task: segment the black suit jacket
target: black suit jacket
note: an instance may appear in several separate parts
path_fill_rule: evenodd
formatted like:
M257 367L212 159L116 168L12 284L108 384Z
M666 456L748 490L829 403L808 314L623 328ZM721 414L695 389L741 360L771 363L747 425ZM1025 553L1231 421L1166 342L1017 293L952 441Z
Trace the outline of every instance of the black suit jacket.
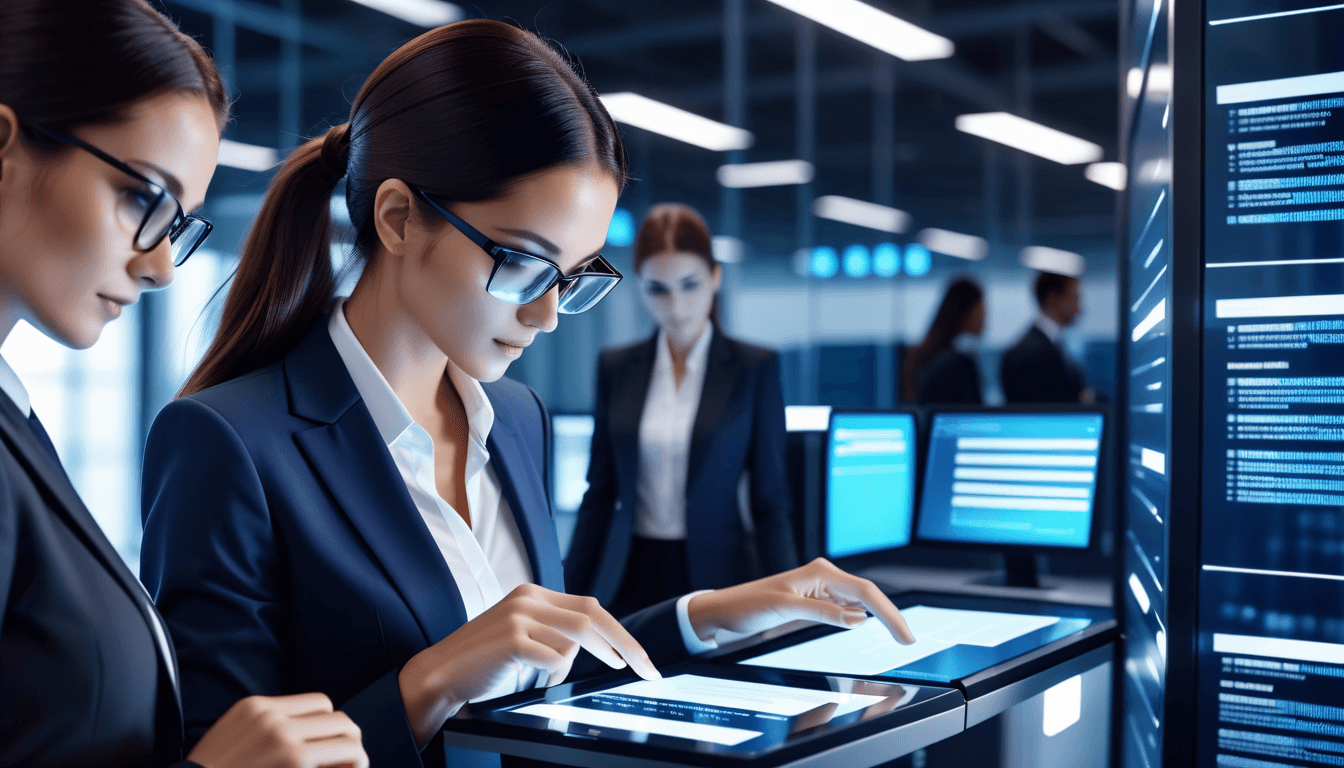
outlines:
M701 397L692 430L686 493L688 571L692 589L721 588L797 566L797 555L792 532L791 505L785 471L785 425L778 353L730 339L713 329ZM615 598L626 569L634 525L639 454L639 429L656 358L657 334L641 343L604 351L599 360L595 418L588 483L565 567L570 591L593 595L606 605ZM749 542L738 509L738 485L743 472L749 472L754 541Z
M1078 403L1085 386L1084 377L1058 346L1033 324L1021 340L1004 354L1001 363L1001 385L1008 403Z
M332 340L324 317L282 361L168 404L154 421L145 450L143 576L174 632L181 660L187 727L193 739L241 697L322 691L361 728L364 745L373 766L392 767L500 765L498 756L446 748L438 737L417 751L400 696L398 674L409 658L464 626L466 613L456 581L410 495L391 455ZM537 585L564 591L561 557L544 482L550 421L536 393L519 382L503 379L483 386L497 417L486 441L491 462L522 537ZM657 664L687 658L672 600L622 620ZM585 654L590 667L606 668Z
M979 370L975 358L951 348L940 350L924 365L917 378L916 400L917 404L983 404Z
M157 619L148 596L104 536L61 469L43 447L14 403L0 394L0 766L78 767L166 765L181 759L182 721L177 690L171 681L176 672L171 645L160 646L152 623Z

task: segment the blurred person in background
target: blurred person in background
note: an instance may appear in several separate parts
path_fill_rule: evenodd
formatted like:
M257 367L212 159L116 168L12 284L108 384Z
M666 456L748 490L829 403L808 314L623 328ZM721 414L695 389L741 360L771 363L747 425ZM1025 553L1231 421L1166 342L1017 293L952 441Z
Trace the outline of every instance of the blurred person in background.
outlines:
M588 482L566 564L566 577L572 591L595 596L618 616L690 591L723 587L797 566L785 465L785 422L778 353L729 338L718 325L717 304L723 269L713 258L711 233L702 215L686 205L666 203L654 206L642 221L634 246L633 260L643 301L658 328L652 337L632 345L604 351L598 364L594 432Z
M211 229L207 221L188 213L203 204L229 114L228 100L215 65L199 45L143 0L5 0L0 5L0 342L23 320L68 348L85 349L145 291L162 289ZM221 703L218 719L184 760L178 660L161 616L78 496L44 427L31 407L28 391L7 362L0 359L0 765L87 768L163 765L252 768L368 765L357 727L320 692L274 698L236 696Z
M1033 291L1039 310L1031 326L1020 340L1003 355L1000 369L1002 390L1008 403L1067 403L1092 402L1095 398L1093 391L1087 387L1083 371L1069 356L1063 344L1062 334L1082 313L1080 280L1076 277L1041 271L1034 282Z
M962 276L954 279L949 285L923 341L907 353L902 378L902 401L920 404L983 404L979 367L975 357L984 328L986 311L983 290L973 279Z
M499 765L499 756L447 747L440 729L466 703L560 682L585 670L616 668L657 680L657 667L713 647L721 631L756 632L799 617L857 627L871 609L902 642L914 642L894 605L873 585L820 560L783 574L716 591L683 595L617 622L594 598L568 594L547 491L550 416L534 390L503 375L540 333L599 302L621 277L600 253L628 170L617 126L575 64L531 32L498 21L467 20L428 31L392 52L365 81L352 104L350 119L292 151L272 180L230 286L217 335L180 395L156 417L144 451L142 574L174 632L181 655L189 736L213 722L236 697L315 688L331 696L360 728L372 763L386 767ZM350 297L336 296L330 199L342 179L361 273Z

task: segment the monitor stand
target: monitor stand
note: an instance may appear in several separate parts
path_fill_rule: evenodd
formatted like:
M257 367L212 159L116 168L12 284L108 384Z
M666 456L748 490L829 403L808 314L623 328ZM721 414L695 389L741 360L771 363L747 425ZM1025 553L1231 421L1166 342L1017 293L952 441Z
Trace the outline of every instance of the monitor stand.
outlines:
M1000 573L993 574L976 580L972 583L986 585L1040 589L1044 586L1040 577L1042 556L1038 554L1004 554L1004 570Z

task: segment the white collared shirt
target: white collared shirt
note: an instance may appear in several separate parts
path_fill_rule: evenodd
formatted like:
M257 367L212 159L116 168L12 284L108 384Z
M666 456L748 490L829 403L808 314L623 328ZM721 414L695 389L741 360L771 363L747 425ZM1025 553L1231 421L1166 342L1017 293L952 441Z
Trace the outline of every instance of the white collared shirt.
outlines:
M415 505L449 567L465 606L468 622L490 608L519 585L533 582L533 573L519 529L489 459L486 441L494 421L494 411L480 384L450 361L446 371L464 404L469 424L466 489L472 521L471 527L438 494L434 473L433 442L422 426L416 424L350 328L344 314L345 299L337 300L328 327L330 336L386 445ZM689 621L689 601L699 592L683 596L675 605L682 642L692 654L716 648L715 641L701 642ZM535 686L539 676L534 668L521 669L516 681L509 681L477 700L493 698Z
M32 411L30 395L16 373L3 357L0 357L0 389L16 406L22 415L26 418L30 416Z
M1058 345L1063 331L1062 327L1055 321L1051 318L1043 313L1038 313L1034 321L1035 327L1039 329L1047 338L1053 344Z
M462 399L469 426L465 484L471 519L471 526L439 495L435 479L434 445L428 432L415 422L354 334L345 317L343 299L332 312L328 331L389 451L416 508L428 528L455 581L469 622L497 603L519 585L534 581L522 536L489 459L486 442L494 421L494 411L481 385L449 360L446 374ZM519 677L481 698L491 698L531 687L537 679L536 669L521 670Z
M679 387L676 381L667 335L660 331L656 341L656 356L639 428L639 452L636 490L635 533L642 537L661 540L680 540L686 538L686 493L691 436L703 387L713 326L710 322L687 354L684 375Z

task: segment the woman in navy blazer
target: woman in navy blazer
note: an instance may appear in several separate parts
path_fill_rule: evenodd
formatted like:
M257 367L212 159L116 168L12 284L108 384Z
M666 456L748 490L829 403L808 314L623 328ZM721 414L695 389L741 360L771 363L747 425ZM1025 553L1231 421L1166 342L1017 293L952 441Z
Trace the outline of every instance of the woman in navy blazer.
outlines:
M205 220L185 214L201 204L213 174L222 128L228 121L228 100L215 66L201 47L143 0L5 0L0 5L0 342L24 319L54 340L73 348L87 348L140 292L162 288L210 230ZM368 766L355 725L321 694L222 701L222 718L183 760L183 728L178 666L171 640L148 595L108 541L71 483L21 381L6 361L0 359L0 766L242 768L327 765Z
M296 149L278 172L243 251L215 340L180 397L157 417L145 451L143 576L179 643L189 738L239 696L314 688L330 695L361 729L370 759L379 766L498 765L498 756L446 748L440 727L463 703L565 679L583 648L610 666L657 678L656 666L706 648L719 630L754 631L800 616L853 627L869 605L898 634L906 631L897 611L874 586L822 562L743 587L669 601L617 623L594 599L563 594L563 572L544 482L549 438L546 410L532 389L500 377L537 334L555 329L559 312L581 312L601 298L620 277L599 254L626 173L616 125L573 65L530 32L499 22L473 19L429 31L392 54L366 81L352 105L351 120ZM363 271L349 299L335 300L329 198L341 178Z
M588 483L566 563L566 579L571 591L592 595L619 616L689 591L724 587L798 566L785 470L785 423L778 356L774 351L734 340L723 334L717 323L717 293L722 271L712 255L710 231L702 216L685 205L666 203L652 207L642 223L634 244L634 263L645 302L659 328L648 340L603 352L598 367L593 438Z

